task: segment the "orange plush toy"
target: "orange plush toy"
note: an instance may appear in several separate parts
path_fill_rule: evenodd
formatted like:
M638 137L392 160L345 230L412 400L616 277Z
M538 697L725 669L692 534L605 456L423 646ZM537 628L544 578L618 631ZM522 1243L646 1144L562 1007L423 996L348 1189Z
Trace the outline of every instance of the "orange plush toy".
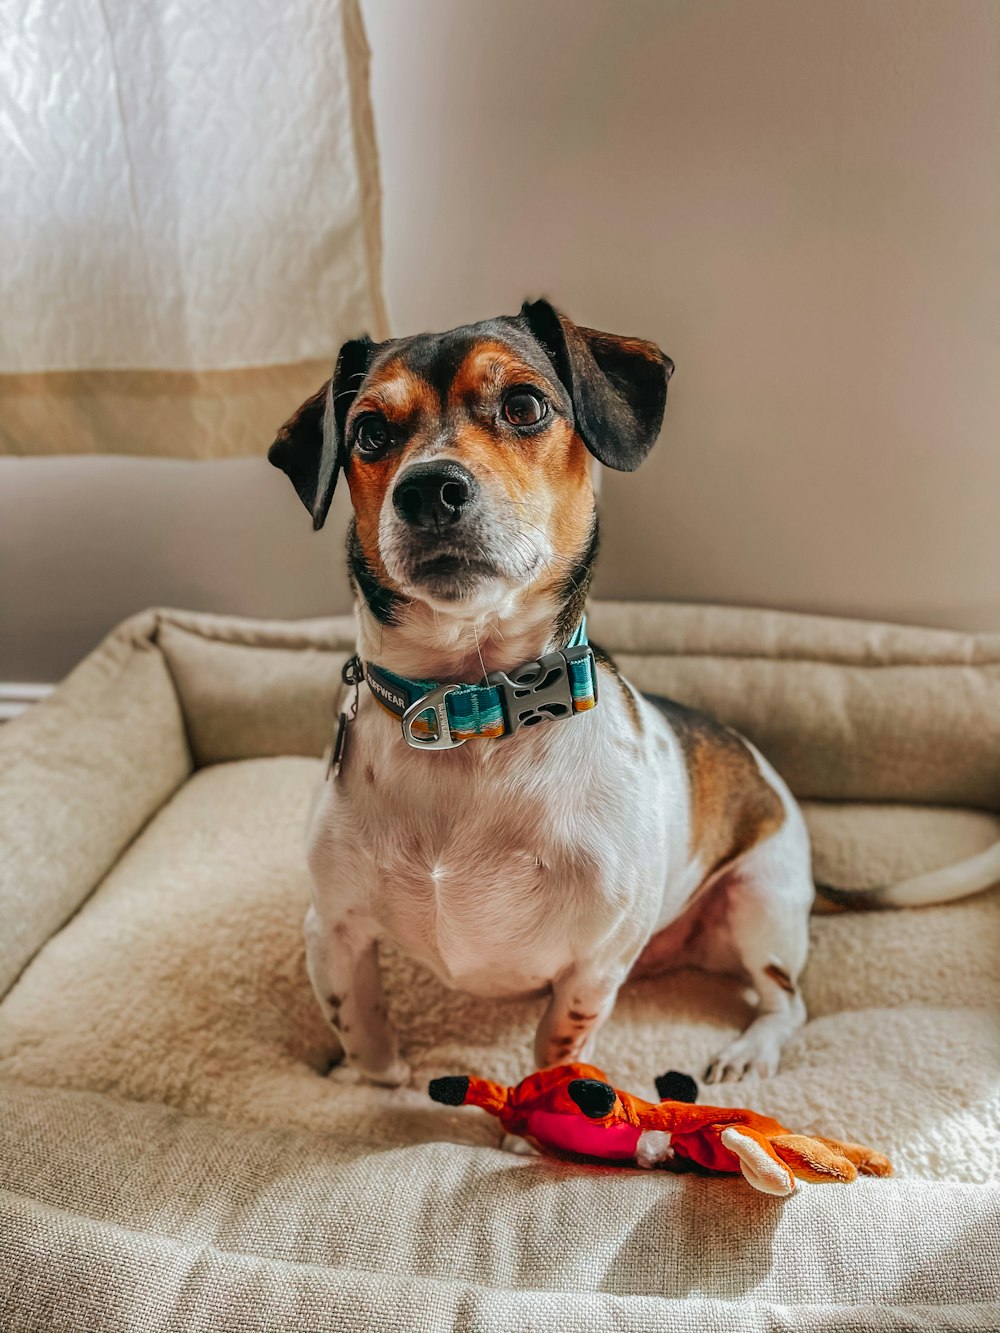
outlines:
M746 1109L694 1105L698 1085L689 1076L672 1072L655 1080L660 1103L651 1103L615 1089L601 1070L586 1064L568 1064L536 1072L511 1089L476 1077L457 1076L432 1079L428 1090L433 1100L450 1105L476 1105L496 1116L507 1132L527 1139L542 1151L556 1155L581 1155L606 1162L629 1163L649 1167L683 1158L711 1171L742 1174L755 1189L774 1195L789 1195L796 1189L796 1177L812 1182L853 1181L859 1173L885 1177L893 1170L887 1158L867 1147L826 1138L793 1134L777 1121Z

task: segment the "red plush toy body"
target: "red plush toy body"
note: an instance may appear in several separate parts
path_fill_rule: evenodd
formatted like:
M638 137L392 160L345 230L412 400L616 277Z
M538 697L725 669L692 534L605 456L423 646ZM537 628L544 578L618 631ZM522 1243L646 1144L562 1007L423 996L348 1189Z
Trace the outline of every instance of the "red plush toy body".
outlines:
M794 1134L775 1120L747 1109L692 1105L697 1086L687 1076L672 1073L655 1080L663 1101L652 1103L615 1089L599 1069L585 1064L569 1064L534 1073L512 1089L477 1077L451 1077L432 1080L429 1090L433 1099L451 1105L475 1104L496 1116L507 1132L527 1139L545 1153L582 1155L604 1161L652 1166L680 1157L712 1171L742 1173L751 1185L764 1192L785 1196L795 1190L795 1177L815 1182L852 1181L858 1174L891 1175L889 1160L872 1149L832 1139Z

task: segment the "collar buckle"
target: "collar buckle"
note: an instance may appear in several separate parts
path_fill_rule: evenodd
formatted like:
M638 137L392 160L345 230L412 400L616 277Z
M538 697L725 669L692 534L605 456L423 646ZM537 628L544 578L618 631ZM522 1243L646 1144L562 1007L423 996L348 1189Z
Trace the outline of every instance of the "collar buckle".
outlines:
M571 717L576 711L570 673L570 662L589 661L590 678L594 685L594 698L596 702L596 675L592 649L588 643L544 654L538 659L521 665L509 672L494 670L485 677L486 683L497 687L502 697L507 726L504 737L510 737L522 728Z
M455 739L452 734L447 712L446 698L459 687L453 684L443 684L425 694L406 709L401 718L402 734L407 744L417 750L447 750L463 745L467 738ZM429 711L434 712L436 723L436 732L426 735L414 731L413 727L420 715Z

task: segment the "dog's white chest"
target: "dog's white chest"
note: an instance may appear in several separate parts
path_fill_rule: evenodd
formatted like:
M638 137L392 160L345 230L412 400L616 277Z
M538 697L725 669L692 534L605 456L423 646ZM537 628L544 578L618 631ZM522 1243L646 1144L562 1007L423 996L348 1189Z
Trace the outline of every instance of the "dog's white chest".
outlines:
M398 944L456 989L486 995L515 995L541 989L570 964L583 941L589 942L603 915L618 915L622 904L609 902L614 848L598 815L601 802L594 780L576 781L571 766L544 764L531 752L533 737L506 753L498 748L485 765L459 755L427 755L401 750L397 734L390 733L383 747L377 734L367 733L365 749L350 772L350 823L366 858L369 910ZM582 728L566 739L582 738Z
M372 704L366 709L348 743L348 758L338 784L329 784L315 812L311 855L320 916L331 920L352 906L452 987L484 996L514 996L542 990L600 946L610 956L633 956L653 928L668 875L666 810L679 807L676 791L669 801L651 731L643 752L617 713L614 693L600 710L517 737L433 755L402 746L396 724Z
M490 802L485 793L456 808L431 811L399 808L373 846L377 877L373 905L376 915L401 945L431 967L447 984L468 992L493 995L520 994L544 987L572 958L575 918L601 900L602 872L600 864L583 849L572 850L553 839L545 817L522 807L506 809L500 792Z
M571 958L570 936L554 909L547 881L553 879L553 869L528 847L502 848L493 839L482 842L459 835L442 839L437 845L423 837L398 847L399 856L383 864L377 910L387 929L410 951L432 968L447 984L467 992L487 995L520 994L542 988Z

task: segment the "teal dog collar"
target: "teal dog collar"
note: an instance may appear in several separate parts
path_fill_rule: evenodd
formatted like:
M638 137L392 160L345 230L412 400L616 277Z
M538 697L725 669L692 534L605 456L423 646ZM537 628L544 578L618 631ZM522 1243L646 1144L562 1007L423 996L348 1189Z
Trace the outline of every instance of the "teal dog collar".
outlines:
M588 642L584 619L565 649L553 651L509 671L491 670L478 686L409 679L371 663L362 665L356 657L345 668L345 680L363 676L377 702L400 720L404 739L412 748L438 750L454 748L473 738L502 738L512 736L522 728L567 718L592 709L597 703L597 677L593 651Z

